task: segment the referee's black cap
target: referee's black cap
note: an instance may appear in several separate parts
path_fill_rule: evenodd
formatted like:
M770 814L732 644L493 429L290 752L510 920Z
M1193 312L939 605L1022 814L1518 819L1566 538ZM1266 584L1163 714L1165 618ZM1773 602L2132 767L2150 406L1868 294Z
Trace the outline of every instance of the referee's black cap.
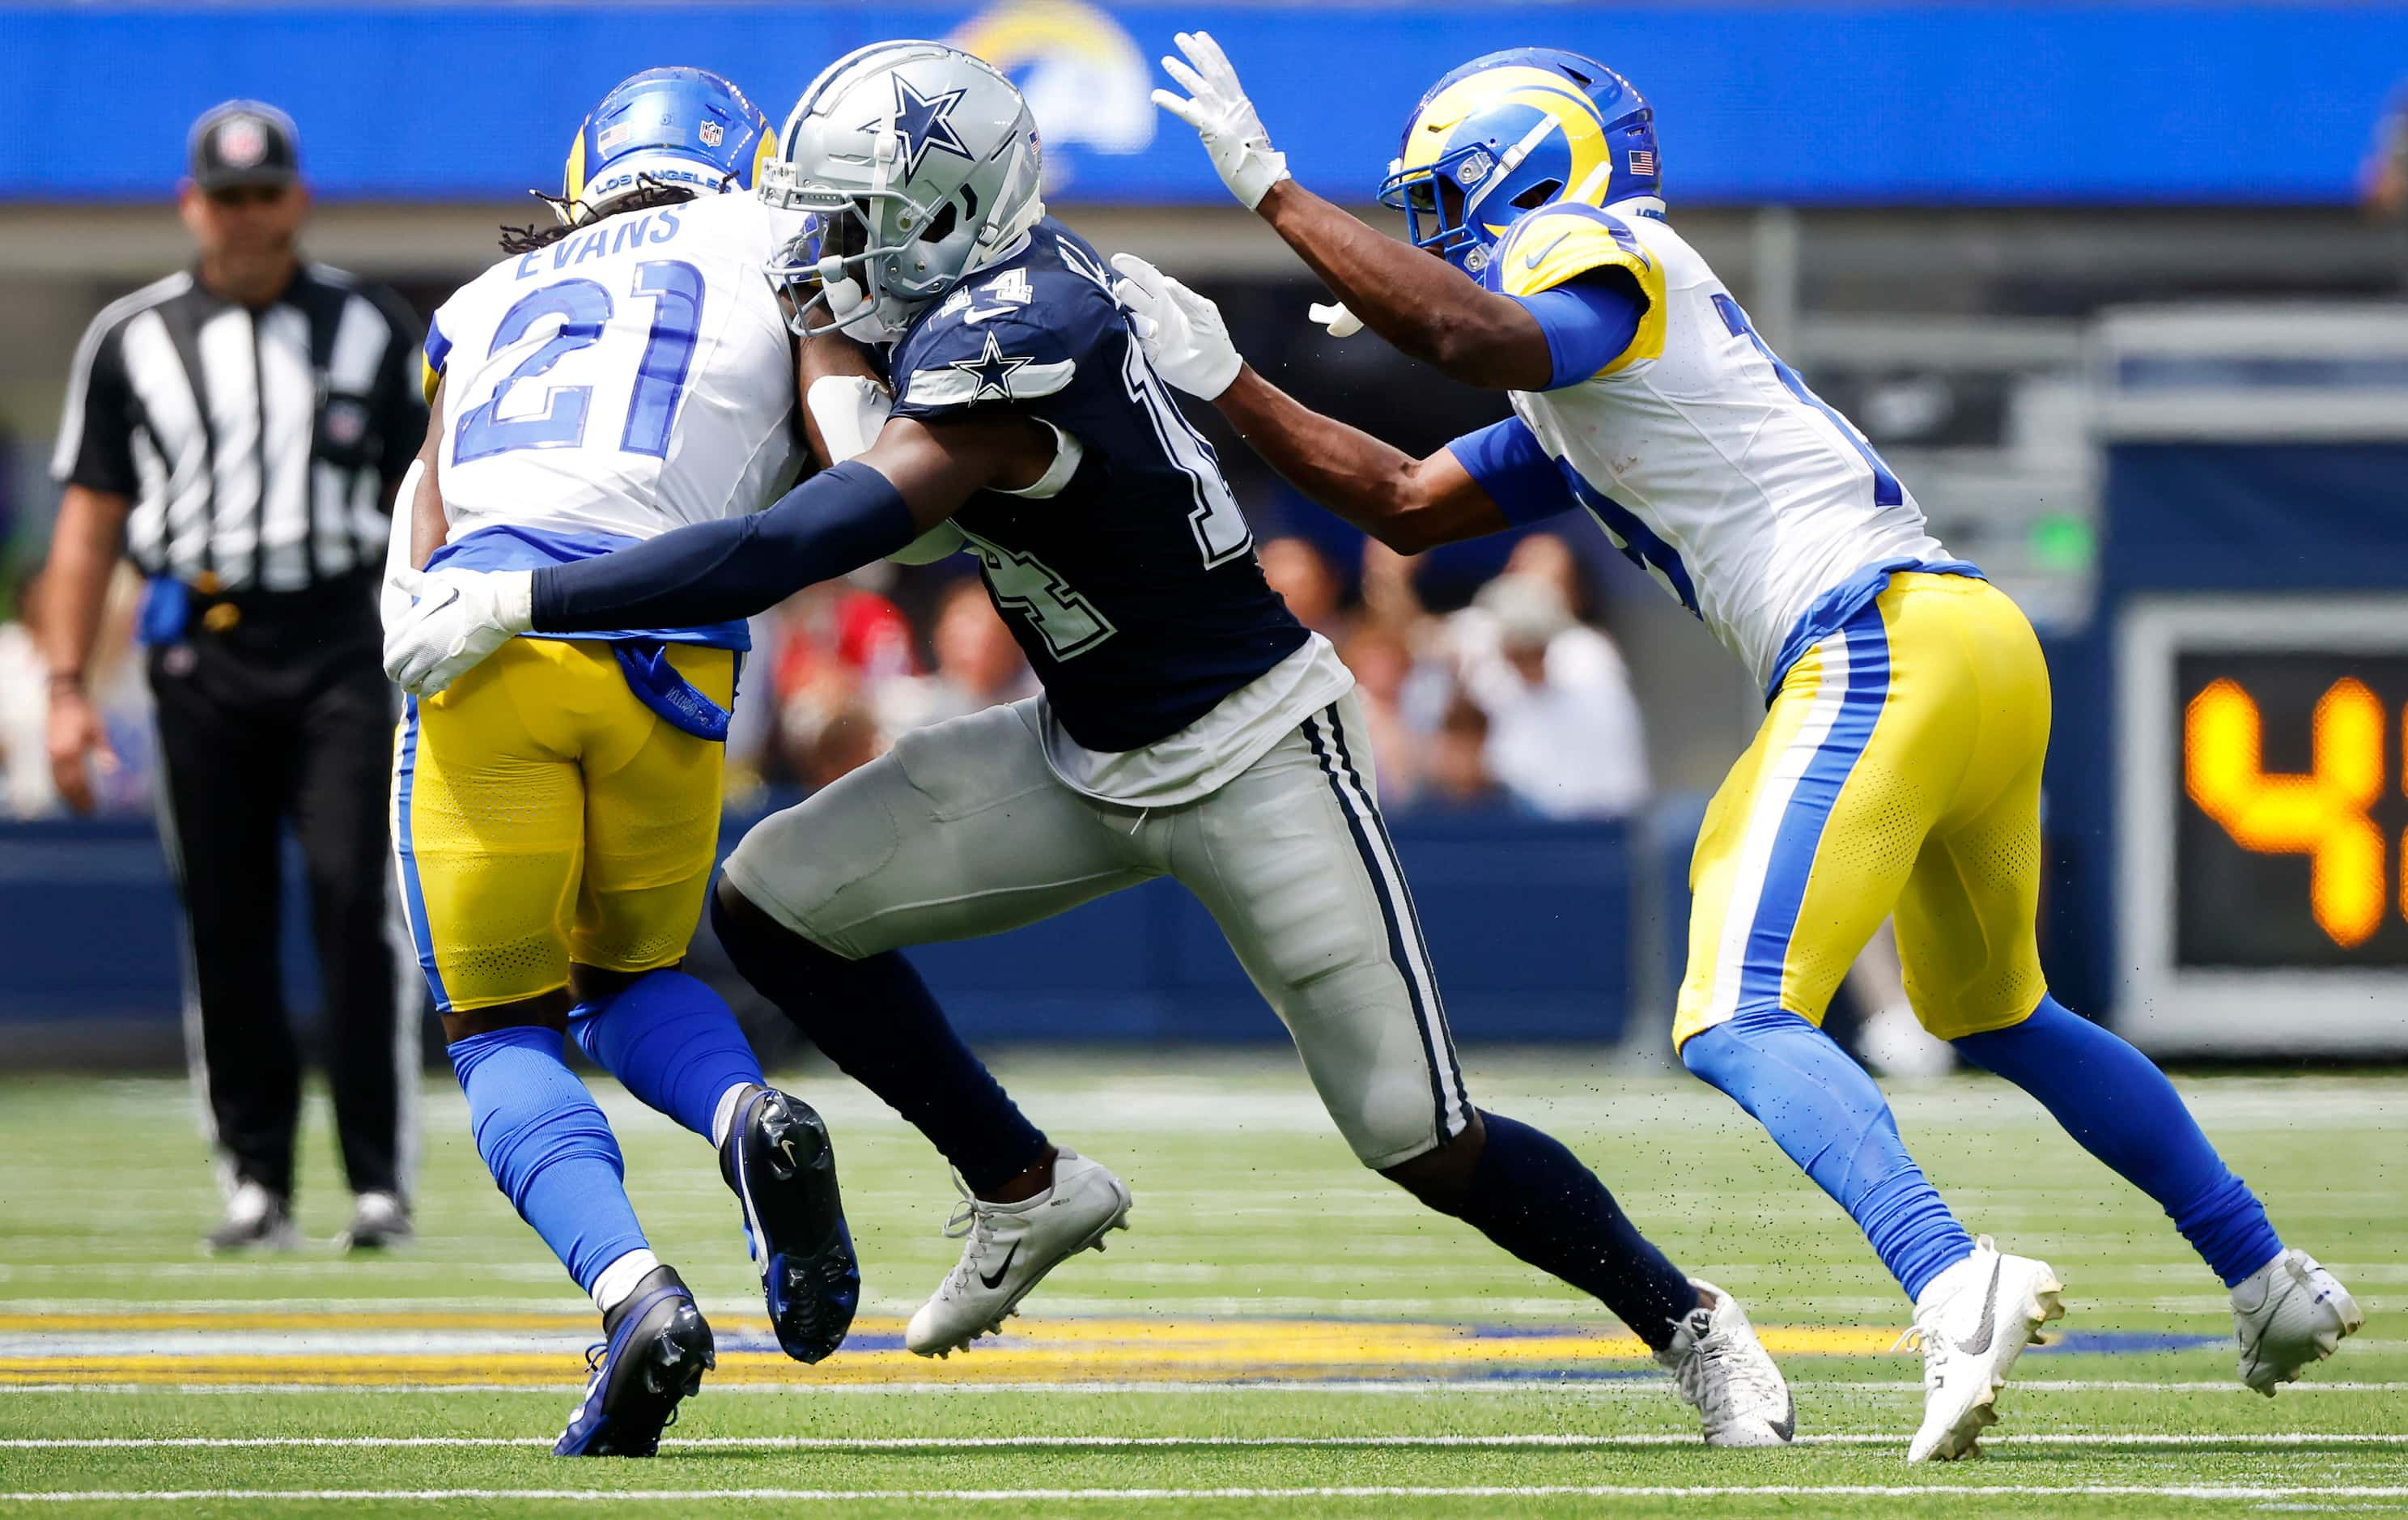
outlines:
M281 185L296 181L299 176L297 127L285 112L257 100L236 99L213 107L194 122L188 137L191 179L204 192L239 186Z

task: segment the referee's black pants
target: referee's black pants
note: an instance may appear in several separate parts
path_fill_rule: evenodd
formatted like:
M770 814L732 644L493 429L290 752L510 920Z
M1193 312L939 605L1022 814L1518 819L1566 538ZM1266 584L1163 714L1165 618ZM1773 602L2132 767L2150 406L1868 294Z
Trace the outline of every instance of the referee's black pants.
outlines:
M281 825L291 823L306 863L314 941L322 980L323 1052L347 1178L353 1192L407 1192L419 1050L415 997L399 1017L394 948L388 938L389 833L386 804L394 716L392 689L382 674L372 577L351 576L310 592L194 600L193 622L183 640L152 647L149 662L165 782L161 828L186 913L194 1008L187 1007L187 1040L218 1150L238 1177L290 1197L302 1065L282 994L280 955Z

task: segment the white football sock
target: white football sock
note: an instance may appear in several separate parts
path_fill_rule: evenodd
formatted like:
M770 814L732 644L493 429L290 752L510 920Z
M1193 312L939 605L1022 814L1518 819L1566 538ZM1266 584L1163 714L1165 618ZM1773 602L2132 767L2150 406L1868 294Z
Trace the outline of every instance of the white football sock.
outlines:
M727 1088L719 1098L711 1124L711 1139L714 1146L724 1146L736 1120L742 1095L756 1084L749 1083L737 1083Z
M627 1252L608 1265L595 1281L592 1295L598 1310L607 1316L619 1304L631 1296L644 1277L660 1267L661 1263L652 1250L640 1248Z

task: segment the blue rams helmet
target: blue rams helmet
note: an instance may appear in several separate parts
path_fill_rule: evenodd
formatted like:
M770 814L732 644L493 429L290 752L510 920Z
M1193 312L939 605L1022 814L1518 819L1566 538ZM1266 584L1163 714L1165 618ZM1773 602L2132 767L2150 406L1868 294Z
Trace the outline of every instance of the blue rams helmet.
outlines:
M775 153L775 136L763 113L730 81L715 74L693 67L662 67L637 73L612 89L581 123L566 163L561 208L564 220L579 221L608 213L613 204L645 186L682 187L702 194L754 186L759 165Z
M1496 241L1526 212L1562 199L1600 207L1633 196L1659 194L1657 147L1651 107L1624 78L1590 59L1555 49L1514 49L1489 53L1461 65L1440 79L1416 105L1378 196L1382 203L1407 211L1412 240L1477 276Z

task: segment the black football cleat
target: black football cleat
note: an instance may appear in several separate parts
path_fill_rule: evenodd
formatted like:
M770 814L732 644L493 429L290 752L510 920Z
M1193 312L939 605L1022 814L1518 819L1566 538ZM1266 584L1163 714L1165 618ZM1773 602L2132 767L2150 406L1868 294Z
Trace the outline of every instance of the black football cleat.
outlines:
M674 1269L663 1265L646 1275L632 1294L605 1317L606 1341L587 1354L592 1374L584 1398L553 1448L554 1455L650 1457L655 1454L662 1430L672 1421L680 1401L698 1392L703 1374L716 1366L712 1333Z
M809 1364L824 1359L842 1343L856 1310L861 1283L858 1262L843 1214L830 1138L824 1121L808 1104L774 1089L755 1086L740 1097L737 1119L720 1151L723 1176L742 1205L750 1252L760 1267L767 1312L781 1346L791 1358Z

